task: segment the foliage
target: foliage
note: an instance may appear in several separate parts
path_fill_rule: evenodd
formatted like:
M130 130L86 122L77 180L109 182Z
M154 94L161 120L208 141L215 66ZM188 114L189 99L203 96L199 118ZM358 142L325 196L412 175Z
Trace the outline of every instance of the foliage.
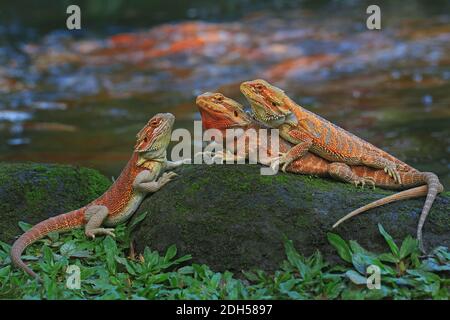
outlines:
M379 229L386 241L389 251L379 254L370 253L354 241L346 241L336 234L328 233L328 239L343 260L344 265L329 265L318 251L309 257L304 257L295 250L292 241L285 240L286 259L277 271L270 274L260 270L244 272L238 277L229 272L214 272L207 265L187 264L190 256L177 257L176 246L169 247L164 255L146 248L138 257L126 256L129 249L129 231L123 225L116 228L117 238L108 237L87 241L81 229L63 235L53 234L30 247L23 257L42 277L43 285L10 265L9 244L0 242L0 298L7 299L429 299L449 299L449 289L450 253L446 247L437 247L429 256L421 257L416 240L408 236L399 247L380 224ZM81 271L81 289L76 290L66 288L67 275L65 271L69 265L78 265ZM368 265L377 265L381 273L381 289L368 289L366 282Z

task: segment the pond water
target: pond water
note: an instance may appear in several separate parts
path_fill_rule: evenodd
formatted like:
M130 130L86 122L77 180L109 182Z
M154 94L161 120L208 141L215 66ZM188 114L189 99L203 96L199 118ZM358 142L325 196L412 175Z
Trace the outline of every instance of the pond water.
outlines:
M16 21L0 21L0 161L29 161L67 163L97 168L106 175L117 176L130 154L137 131L157 112L172 112L177 118L176 127L193 128L193 120L200 118L194 102L196 95L206 91L220 91L245 104L239 92L239 83L245 80L263 78L283 88L292 98L305 107L378 146L418 169L437 173L446 187L450 187L450 19L448 4L429 8L424 1L411 1L407 7L387 2L382 8L382 31L368 31L365 26L367 2L349 1L337 9L334 0L318 6L269 1L258 5L251 1L244 7L224 5L223 0L215 6L196 0L191 6L183 5L170 16L170 8L160 4L150 18L135 12L137 18L119 19L120 13L113 13L114 25L102 28L102 23L79 33L63 30L65 15L58 19L51 15L30 18L13 6L7 7ZM124 4L118 0L117 8Z

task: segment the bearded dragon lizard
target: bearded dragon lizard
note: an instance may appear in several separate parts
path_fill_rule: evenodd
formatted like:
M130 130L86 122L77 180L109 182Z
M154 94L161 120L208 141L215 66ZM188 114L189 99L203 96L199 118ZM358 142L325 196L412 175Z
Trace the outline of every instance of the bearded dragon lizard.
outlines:
M61 232L84 226L86 236L93 239L98 235L106 235L115 236L112 228L103 228L102 226L115 226L125 221L131 217L147 194L156 192L176 176L175 172L163 172L174 168L186 162L182 160L173 162L166 159L166 150L171 138L171 133L175 118L171 113L160 113L151 118L146 125L137 135L137 140L132 156L123 170L112 186L101 196L82 208L47 219L37 224L20 236L14 243L11 250L11 258L13 263L30 275L39 279L38 275L21 260L21 253L30 245L51 232Z
M368 184L386 189L408 189L375 201L351 212L334 224L333 228L348 219L367 210L389 203L400 200L423 196L435 189L441 193L443 188L435 174L424 172L414 170L406 171L400 171L401 184L394 182L384 170L376 169L366 166L351 166L338 162L331 162L307 151L304 156L289 163L286 170L293 173L315 175L323 177L328 177L362 186ZM268 127L252 118L244 111L243 106L231 99L226 97L219 93L206 93L197 97L196 102L201 113L203 128L208 129L212 128L220 130L225 133L226 128L241 128L245 132L251 129L257 130ZM272 152L270 140L262 143L261 139L270 139L269 135L258 135L258 141L254 144L243 134L237 139L245 139L245 154L235 155L228 153L217 155L225 159L229 157L236 159L248 156L249 152L261 146L268 146L262 151L270 157L278 156ZM280 139L278 149L282 152L286 152L294 146L284 139ZM423 225L426 216L421 215L421 225ZM226 145L227 150L234 150L234 146ZM264 160L259 162L266 165L271 161ZM420 233L419 241L423 250ZM236 141L226 142L234 145Z

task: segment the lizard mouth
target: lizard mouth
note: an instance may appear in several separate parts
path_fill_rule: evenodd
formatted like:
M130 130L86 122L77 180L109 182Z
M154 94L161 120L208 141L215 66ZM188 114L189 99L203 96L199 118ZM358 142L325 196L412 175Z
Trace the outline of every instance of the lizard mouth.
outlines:
M261 102L255 99L251 98L250 97L250 102L254 107L253 109L254 113L259 120L267 123L278 122L276 123L280 122L282 123L286 117L286 116L282 114L278 114L271 112L266 108L264 106Z

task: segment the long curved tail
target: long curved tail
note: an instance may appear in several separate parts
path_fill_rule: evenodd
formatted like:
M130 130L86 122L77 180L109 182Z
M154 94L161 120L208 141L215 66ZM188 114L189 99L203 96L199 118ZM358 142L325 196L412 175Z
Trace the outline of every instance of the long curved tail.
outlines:
M438 177L434 173L428 172L421 172L422 180L427 184L421 186L402 191L375 201L370 203L351 212L336 222L331 228L335 228L343 222L357 215L370 209L378 207L391 202L424 196L426 195L426 200L420 216L417 231L417 238L419 242L420 249L424 251L422 236L422 231L426 218L437 195L439 193L443 191L443 187L439 181Z
M430 172L424 172L424 179L426 180L428 187L428 192L426 198L425 203L420 216L417 231L417 237L421 251L425 253L425 249L423 245L422 232L423 226L428 215L432 205L438 193L441 193L444 189L438 178L434 173Z
M11 259L14 265L24 270L28 274L33 277L39 279L39 276L30 268L25 264L21 258L22 253L29 245L42 238L51 232L58 231L58 232L70 230L80 226L84 224L84 216L80 208L79 209L47 219L37 224L20 236L13 244L11 250Z

